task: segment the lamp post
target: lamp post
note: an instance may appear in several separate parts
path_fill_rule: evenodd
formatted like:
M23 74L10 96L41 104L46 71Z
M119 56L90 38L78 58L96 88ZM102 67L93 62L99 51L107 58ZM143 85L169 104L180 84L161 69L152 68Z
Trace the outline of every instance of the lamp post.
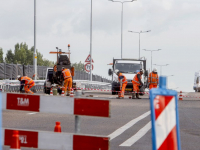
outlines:
M34 50L33 59L34 61L33 62L34 68L35 78L34 78L36 81L37 77L37 59L36 44L36 0L34 0Z
M146 30L148 31L143 31L137 32L133 31L129 31L127 32L138 33L139 35L139 60L140 58L140 34L143 33L150 32L152 30Z
M122 60L122 56L123 42L123 4L127 2L132 2L137 0L126 1L122 1L124 2L120 1L108 0L114 2L118 2L122 4L121 17L121 58Z
M160 66L160 76L162 73L162 66L166 66L170 64L161 65L155 64L152 65Z
M151 72L152 70L152 52L154 51L158 51L162 49L152 50L150 50L142 49L146 51L151 51Z
M91 11L90 24L90 58L91 56L90 63L90 81L92 81L92 0L91 1Z

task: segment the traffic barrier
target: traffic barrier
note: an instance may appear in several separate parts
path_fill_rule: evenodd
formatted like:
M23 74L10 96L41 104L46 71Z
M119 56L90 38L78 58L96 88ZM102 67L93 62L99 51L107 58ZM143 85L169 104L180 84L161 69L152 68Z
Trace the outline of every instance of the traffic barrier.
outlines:
M180 91L179 100L183 100L182 91Z
M56 122L55 129L54 127L54 132L61 132L61 127L60 122Z
M19 131L15 130L13 130L11 134L10 140L11 138L10 150L20 150L20 146L19 135Z
M42 95L19 94L12 93L2 93L2 101L3 101L2 105L2 109L28 111L47 113L70 114L73 115L99 116L97 117L110 117L110 101L108 100L100 99L82 98L62 97L58 97L50 98L50 96Z
M32 130L28 131L19 129L19 138L21 146L22 147L32 148L53 150L57 149L72 150L109 150L109 138L104 136L98 136L84 135L76 134L60 133L56 132L36 131ZM2 137L3 145L8 146L10 146L12 137L13 129L2 129Z
M159 88L157 89L151 89L150 92L150 103L151 113L152 133L152 150L180 150L180 142L179 129L178 108L178 103L177 92L173 90L170 90L166 89L166 77L161 76L159 79Z
M71 88L70 97L74 97L74 92L73 88Z
M50 96L54 96L53 95L52 87L50 91Z

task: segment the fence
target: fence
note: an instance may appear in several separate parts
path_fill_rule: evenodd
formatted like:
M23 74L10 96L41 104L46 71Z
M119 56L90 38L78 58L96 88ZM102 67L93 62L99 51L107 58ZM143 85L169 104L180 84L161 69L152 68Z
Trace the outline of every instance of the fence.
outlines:
M14 64L0 63L0 79L16 79L17 77L17 75L23 75L23 65L19 64ZM90 78L89 74L85 72L81 71L75 71L74 81L75 80L89 80ZM50 68L46 66L37 66L37 71L39 80L40 79L45 79L46 73L47 68ZM34 66L32 65L24 65L24 71L26 76L32 77L34 73ZM105 78L98 75L94 75L93 73L92 78L92 80L95 81L111 83L111 80Z

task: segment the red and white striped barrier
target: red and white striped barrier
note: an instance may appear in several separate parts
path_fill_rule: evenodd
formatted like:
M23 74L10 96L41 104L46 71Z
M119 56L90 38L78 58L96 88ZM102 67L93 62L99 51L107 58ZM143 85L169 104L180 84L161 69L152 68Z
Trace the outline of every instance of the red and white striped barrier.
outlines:
M91 116L106 117L110 117L110 101L108 100L99 99L83 98L63 97L54 96L56 97L49 96L39 95L21 94L7 93L2 93L2 101L3 101L2 105L2 109L13 110L30 111L46 113L55 113L62 114L81 115Z
M19 138L21 147L34 148L41 149L56 150L54 149L75 150L109 150L109 139L108 137L98 136L85 135L71 134L54 132L34 131L17 130L19 131ZM11 145L11 141L13 133L13 129L2 129L2 140L3 144L1 145L9 146Z
M170 150L174 150L178 148L177 139L177 135L176 118L176 106L175 97L173 96L156 96L154 100L155 110L155 125L156 149L159 150L166 150L166 149Z

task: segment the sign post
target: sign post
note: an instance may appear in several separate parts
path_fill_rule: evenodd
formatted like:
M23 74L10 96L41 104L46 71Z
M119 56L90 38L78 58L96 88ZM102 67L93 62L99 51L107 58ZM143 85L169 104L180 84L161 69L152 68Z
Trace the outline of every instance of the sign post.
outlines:
M159 79L159 88L157 89L151 89L150 92L150 102L151 112L152 132L152 150L181 150L180 144L179 127L178 109L178 105L177 92L173 90L170 90L166 89L166 77L162 76Z

